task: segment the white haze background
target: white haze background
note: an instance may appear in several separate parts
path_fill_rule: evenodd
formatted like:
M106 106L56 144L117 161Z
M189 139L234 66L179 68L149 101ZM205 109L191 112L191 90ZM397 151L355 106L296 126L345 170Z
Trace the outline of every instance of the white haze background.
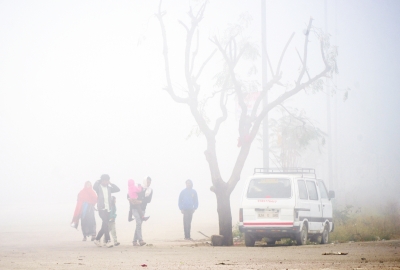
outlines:
M112 182L122 189L116 194L118 210L117 226L121 242L128 242L133 235L133 224L127 223L127 180L131 178L140 181L148 174L153 178L154 201L147 207L151 218L144 225L144 239L183 237L181 216L177 206L177 199L186 179L191 178L199 195L200 206L193 219L192 238L203 238L197 231L210 235L218 232L215 196L208 190L212 183L204 155L205 141L202 136L187 137L196 126L187 107L174 103L162 88L166 85L160 28L155 16L159 1L0 1L0 204L2 211L0 232L37 232L42 235L47 231L59 232L60 237L80 240L80 234L69 228L77 196L85 181L95 181L104 173L110 174ZM327 0L328 30L331 35L331 43L339 47L337 86L341 89L351 88L348 101L342 102L343 91L331 98L335 178L333 187L337 195L336 204L384 205L386 199L398 199L400 166L400 111L399 106L400 64L399 1L335 1ZM267 1L267 32L268 52L275 64L291 32L296 32L293 44L301 51L303 44L303 32L311 15L314 19L314 26L325 29L325 1ZM244 12L253 18L247 33L254 42L261 43L260 1L210 0L200 30L204 40L200 48L209 51L208 37L222 32ZM185 33L178 19L188 22L187 12L190 4L197 9L200 1L163 1L162 9L167 11L165 18L175 87L183 86L183 53ZM230 174L238 149L236 145L238 135L234 104L230 104L229 118L217 139L220 165L225 180ZM327 131L326 94L307 95L303 93L289 101L289 106L306 109L307 114L322 130ZM327 146L321 153L308 153L300 163L305 167L316 167L318 176L327 180ZM262 167L262 154L255 141L241 178L251 175L254 167ZM242 185L240 181L231 197L233 223L238 222L238 209ZM293 48L285 59L284 72L294 73L300 64ZM320 62L319 51L314 51L309 67L315 72ZM213 66L209 66L206 74L214 74ZM209 84L209 77L202 81Z

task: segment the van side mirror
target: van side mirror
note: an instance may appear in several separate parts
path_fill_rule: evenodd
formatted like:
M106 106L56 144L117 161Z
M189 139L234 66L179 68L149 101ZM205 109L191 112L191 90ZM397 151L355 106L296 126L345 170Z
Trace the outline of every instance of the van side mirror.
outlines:
M330 189L328 196L329 194L329 199L331 199L335 198L335 192L331 190Z

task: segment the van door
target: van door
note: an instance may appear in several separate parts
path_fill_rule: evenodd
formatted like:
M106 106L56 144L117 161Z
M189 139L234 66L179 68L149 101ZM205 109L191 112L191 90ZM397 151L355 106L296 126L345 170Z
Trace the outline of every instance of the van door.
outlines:
M310 209L309 216L309 230L312 231L320 231L321 227L321 221L322 215L321 204L317 190L316 182L313 180L306 180L306 184L308 192L309 198L309 205Z
M299 211L298 215L299 221L308 220L308 228L310 231L314 231L318 229L318 222L320 222L321 216L321 205L318 199L318 195L315 183L316 182L312 180L298 179L297 182L299 192L298 197L296 208L304 209L307 211Z
M322 207L322 211L323 223L325 220L329 220L330 224L332 223L333 210L332 209L332 204L327 192L326 188L322 180L318 180L317 185L318 183L318 189L320 194Z

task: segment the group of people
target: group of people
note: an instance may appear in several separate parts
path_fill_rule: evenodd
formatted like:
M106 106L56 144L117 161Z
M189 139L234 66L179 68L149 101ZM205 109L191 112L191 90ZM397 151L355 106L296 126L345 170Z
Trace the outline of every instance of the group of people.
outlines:
M110 194L120 191L119 187L110 182L110 176L104 173L93 185L89 181L85 182L84 188L79 193L72 221L71 226L77 229L80 220L83 237L83 241L86 241L89 236L96 246L101 246L111 247L120 245L117 239L115 220L117 216L116 198ZM147 205L152 199L153 191L150 187L151 183L151 177L146 177L143 182L143 185L136 185L133 179L128 180L128 191L127 198L130 206L129 208L128 221L136 220L136 227L133 240L133 246L142 246L146 244L143 240L142 233L142 223L150 218L145 215ZM192 240L190 234L192 218L194 212L198 207L198 198L197 193L193 188L193 182L187 179L185 188L180 194L178 204L180 210L183 215L183 223L185 240ZM96 230L95 211L97 211L102 221L101 227L96 236ZM113 243L111 242L110 233L113 239Z

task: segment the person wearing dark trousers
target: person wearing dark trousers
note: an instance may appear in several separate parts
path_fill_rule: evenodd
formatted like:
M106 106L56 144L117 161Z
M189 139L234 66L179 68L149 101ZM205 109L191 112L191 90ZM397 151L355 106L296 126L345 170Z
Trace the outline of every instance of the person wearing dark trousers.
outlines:
M106 247L114 247L110 240L109 228L108 227L110 217L111 205L112 202L111 193L115 193L121 190L114 184L110 183L110 178L108 174L103 174L99 180L95 182L93 188L96 192L98 197L97 203L97 207L99 215L102 220L102 225L100 230L98 233L94 242L97 246L101 247L101 243L100 239L104 234L105 236Z
M143 222L141 214L142 212L140 208L140 204L136 205L132 208L132 214L136 222L136 226L134 234L133 242L133 246L141 246L146 245L146 242L143 241L142 232L142 224Z
M184 183L186 183L186 187L185 189L181 191L178 204L182 214L183 214L183 220L185 240L193 240L191 237L190 233L191 229L191 224L194 211L198 208L198 198L197 193L193 188L193 182L189 179Z
M133 246L142 246L147 244L143 241L142 232L143 215L144 213L141 207L144 196L144 195L143 191L142 191L137 193L138 197L136 198L131 198L129 194L127 194L127 198L130 204L130 208L128 220L129 221L135 220L136 222L136 226L134 234L133 242Z

